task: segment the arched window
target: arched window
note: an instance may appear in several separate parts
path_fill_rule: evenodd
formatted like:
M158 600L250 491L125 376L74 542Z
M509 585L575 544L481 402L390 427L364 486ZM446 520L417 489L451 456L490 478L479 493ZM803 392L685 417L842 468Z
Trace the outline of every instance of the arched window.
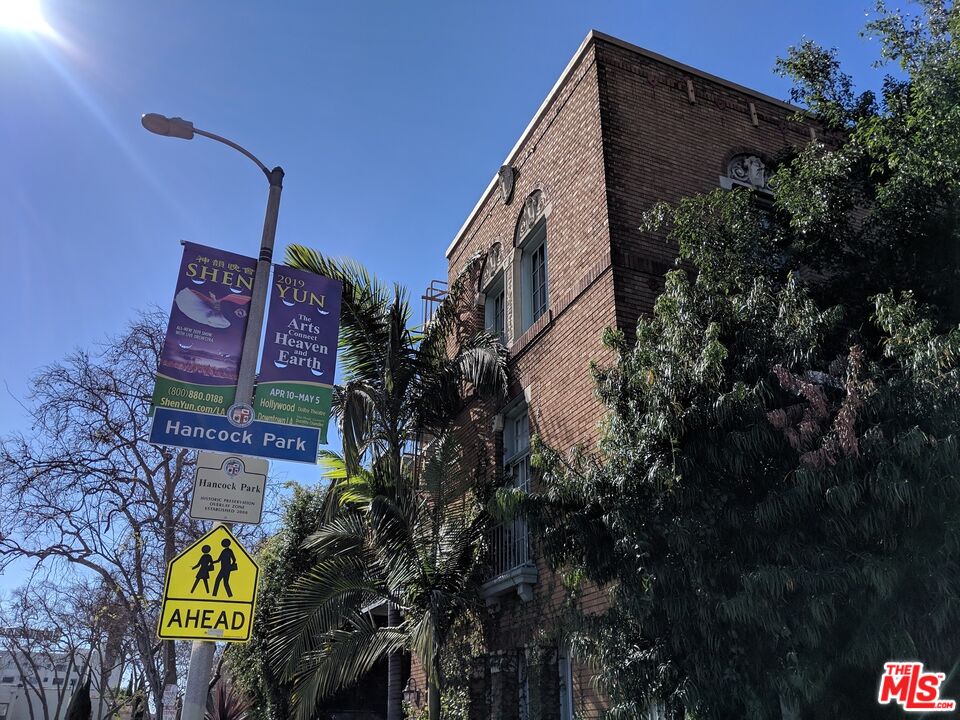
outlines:
M517 276L514 285L515 305L519 311L517 318L518 335L523 333L540 317L546 312L549 300L548 273L546 201L541 190L535 190L526 200L517 223L513 245L520 251L520 259Z
M501 243L495 242L488 251L481 279L481 286L484 297L485 327L488 332L500 338L501 342L506 343L506 300L504 276L501 260Z

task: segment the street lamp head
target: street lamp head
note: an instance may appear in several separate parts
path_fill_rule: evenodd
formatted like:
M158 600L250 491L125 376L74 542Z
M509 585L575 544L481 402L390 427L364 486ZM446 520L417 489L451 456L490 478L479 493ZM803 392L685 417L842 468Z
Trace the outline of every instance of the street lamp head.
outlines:
M155 113L148 113L141 116L141 123L146 130L159 135L191 140L194 136L194 130L193 123L178 117L171 118Z

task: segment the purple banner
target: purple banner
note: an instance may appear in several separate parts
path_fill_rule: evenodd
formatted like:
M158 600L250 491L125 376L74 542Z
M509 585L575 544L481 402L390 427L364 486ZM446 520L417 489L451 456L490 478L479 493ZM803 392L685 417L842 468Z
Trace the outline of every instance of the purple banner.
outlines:
M254 405L257 420L321 428L324 443L334 380L342 287L340 282L315 274L280 265L274 267L274 275L270 292L268 316Z
M183 256L177 281L173 305L161 355L153 400L154 408L163 407L210 414L223 414L233 402L256 265L256 259L188 242L184 244Z

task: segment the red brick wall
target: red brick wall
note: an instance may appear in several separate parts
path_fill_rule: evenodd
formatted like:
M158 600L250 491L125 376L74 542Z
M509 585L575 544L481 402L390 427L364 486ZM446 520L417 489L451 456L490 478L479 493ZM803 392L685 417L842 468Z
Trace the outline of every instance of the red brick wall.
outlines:
M793 148L810 141L810 127L793 120L794 111L779 104L772 103L648 57L613 42L597 40L596 51L605 159L607 198L617 300L618 325L632 331L640 315L651 311L653 301L662 286L662 276L673 264L676 250L661 237L639 231L643 213L661 199L672 203L683 197L716 189L731 157L738 153L752 153L772 162Z
M449 260L451 282L470 256L499 242L504 266L511 260L515 229L526 198L537 189L543 192L548 209L547 226L549 312L520 337L512 326L510 349L517 381L514 393L529 390L531 430L552 447L566 449L577 443L594 443L602 410L594 395L588 367L591 361L609 362L611 358L599 342L603 329L616 323L612 273L609 264L609 239L596 62L592 49L587 51L512 162L517 174L513 200L505 206L497 189L485 199ZM550 625L546 618L557 613L565 593L541 561L534 600L522 603L516 594L502 595L499 609L490 614L486 634L490 653L517 651L538 639L540 629ZM530 690L537 698L554 697L555 676L544 686ZM498 714L504 712L502 698L491 698ZM488 429L492 417L482 422ZM499 456L490 461L499 464Z

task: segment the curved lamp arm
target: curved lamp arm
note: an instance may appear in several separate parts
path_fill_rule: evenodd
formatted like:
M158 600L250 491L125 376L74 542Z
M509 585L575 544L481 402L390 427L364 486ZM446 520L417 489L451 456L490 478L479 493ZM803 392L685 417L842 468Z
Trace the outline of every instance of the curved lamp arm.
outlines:
M148 113L141 116L141 125L149 131L159 135L191 140L196 133L226 145L238 151L254 162L267 177L272 184L274 180L272 172L253 154L238 144L224 137L194 127L193 123L178 117L171 118L155 113Z

